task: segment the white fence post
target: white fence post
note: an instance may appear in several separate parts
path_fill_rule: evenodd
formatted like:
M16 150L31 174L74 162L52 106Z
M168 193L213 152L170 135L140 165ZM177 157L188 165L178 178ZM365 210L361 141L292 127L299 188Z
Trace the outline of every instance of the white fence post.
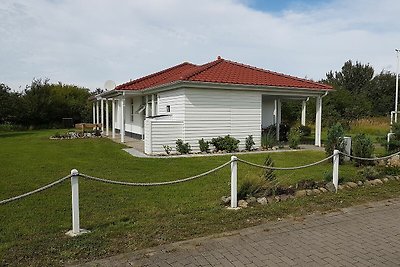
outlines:
M339 172L339 156L340 158L339 150L334 150L333 157L333 183L335 187L337 193L338 188Z
M236 156L232 156L231 159L231 208L237 208L237 158Z
M79 187L78 180L79 174L78 170L72 168L71 173L71 180L72 200L72 230L66 233L67 235L72 236L76 236L81 234L88 233L89 231L82 229L80 229L79 206Z

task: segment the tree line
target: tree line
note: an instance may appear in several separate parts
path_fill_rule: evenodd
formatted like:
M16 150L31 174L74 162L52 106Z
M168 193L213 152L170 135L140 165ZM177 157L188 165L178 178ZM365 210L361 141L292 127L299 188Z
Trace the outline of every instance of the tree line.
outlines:
M62 127L62 118L72 118L75 123L86 121L90 121L91 115L91 107L88 99L92 94L89 89L73 85L69 85L61 83L50 83L48 79L34 79L31 84L22 92L13 92L10 87L3 83L0 84L0 124L4 124L19 125L24 127L39 128Z
M363 64L356 61L355 63L350 60L345 62L340 71L330 72L326 73L326 78L318 82L333 86L335 90L323 98L323 104L322 121L325 126L330 126L339 121L344 127L352 121L363 118L381 116L389 116L390 112L394 110L396 74L383 70L376 75L372 66L368 64ZM297 103L289 101L282 106L282 113L283 119L289 122L299 121L301 114L301 106ZM315 121L315 100L311 99L307 106L307 121Z
M73 85L69 85L61 83L50 83L48 79L34 79L31 84L22 92L14 92L5 83L0 83L0 124L21 125L25 127L56 127L61 126L62 118L73 118L74 123L91 121L91 106L88 100L90 96L101 92L100 88L91 93L89 89ZM395 87L395 74L384 70L376 75L372 65L349 61L345 62L340 71L326 73L326 78L318 82L332 85L335 91L329 93L323 100L323 126L329 126L339 121L344 126L351 121L366 117L379 116L386 116L394 109ZM282 107L282 113L283 121L291 123L300 121L301 107L298 102L284 101ZM307 108L307 121L315 121L315 99L310 99Z

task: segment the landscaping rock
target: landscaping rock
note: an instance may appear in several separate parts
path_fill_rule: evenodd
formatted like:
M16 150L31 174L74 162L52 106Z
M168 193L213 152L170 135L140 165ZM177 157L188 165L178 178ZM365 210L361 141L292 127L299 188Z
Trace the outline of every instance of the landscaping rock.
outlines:
M310 189L306 189L306 194L307 196L311 196L314 195L313 191Z
M362 186L363 184L363 182L362 181L358 181L357 184L358 186Z
M274 196L274 198L276 202L280 202L281 200L280 196Z
M355 188L359 186L355 183L353 182L347 182L346 185L351 188Z
M331 182L330 182L326 184L325 187L328 191L332 192L336 192L336 189L333 183Z
M254 197L250 197L246 199L246 202L249 204L247 205L251 205L257 203L257 199Z
M280 201L285 201L289 199L290 197L290 195L284 194L282 195L280 195Z
M343 190L345 187L342 185L338 185L338 190Z
M376 180L373 180L373 182L376 186L377 185L383 184L382 180L378 179L374 179Z
M268 204L268 201L266 197L260 197L262 198L258 198L257 201L259 204L264 205Z
M372 182L374 181L369 180L365 181L364 185L365 184L367 186L371 186L376 185Z
M320 193L325 193L329 191L325 188L323 187L321 187L318 189L322 192Z
M299 190L295 192L295 197L303 197L307 195L306 190Z
M267 198L268 203L272 203L276 202L275 198L271 196Z
M313 194L315 194L316 195L321 193L322 192L318 189L312 189Z
M238 205L239 207L243 208L247 208L248 204L247 201L243 200L239 200Z
M389 179L386 177L382 179L382 182L386 183L389 182Z
M225 205L229 205L231 201L231 197L226 196L222 196L224 197L221 197L221 202Z

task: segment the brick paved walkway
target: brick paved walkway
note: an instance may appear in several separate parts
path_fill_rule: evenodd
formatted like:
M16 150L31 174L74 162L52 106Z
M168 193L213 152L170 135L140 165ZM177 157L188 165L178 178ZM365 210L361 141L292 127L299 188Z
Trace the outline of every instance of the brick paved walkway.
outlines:
M225 234L219 237L209 237L196 239L129 253L89 263L84 266L400 266L400 199L393 199L344 209L338 212L321 215L313 215L300 219L291 219L268 223L253 227Z

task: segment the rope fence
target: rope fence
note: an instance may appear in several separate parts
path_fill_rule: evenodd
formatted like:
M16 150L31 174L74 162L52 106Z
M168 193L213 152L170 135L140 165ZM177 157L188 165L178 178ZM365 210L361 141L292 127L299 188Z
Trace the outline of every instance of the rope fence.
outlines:
M337 191L338 187L339 165L339 159L340 155L358 160L370 160L368 161L385 160L395 156L400 155L400 152L395 153L384 157L374 158L364 158L350 155L335 149L333 154L321 160L311 163L299 166L287 167L275 167L257 164L232 156L231 160L203 173L189 177L171 181L157 182L130 182L113 180L91 176L86 174L80 173L75 169L71 170L71 174L61 178L51 183L26 193L0 201L0 205L9 203L43 191L59 184L70 178L71 180L72 204L72 230L66 233L71 236L75 236L89 232L86 230L80 229L79 216L79 192L78 177L80 177L99 182L118 185L143 187L148 186L159 186L172 185L180 183L187 182L206 176L223 168L230 164L231 166L231 209L237 209L237 174L238 162L260 168L274 170L295 170L312 167L332 159L333 167L333 183Z

